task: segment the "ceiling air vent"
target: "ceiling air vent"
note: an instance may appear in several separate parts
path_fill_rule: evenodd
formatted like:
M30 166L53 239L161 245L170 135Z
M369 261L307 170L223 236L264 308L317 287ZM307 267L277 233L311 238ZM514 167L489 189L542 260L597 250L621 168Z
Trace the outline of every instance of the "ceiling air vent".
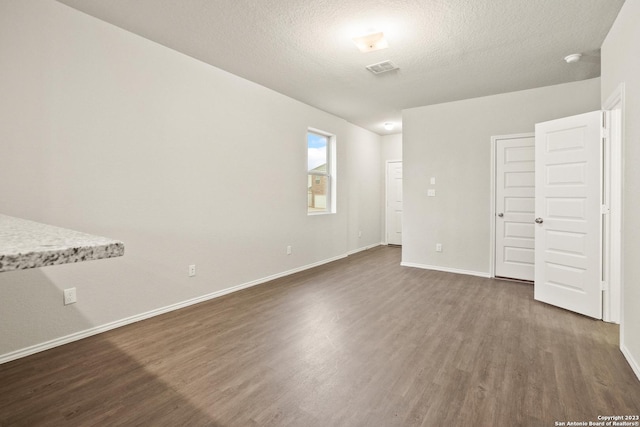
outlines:
M379 74L398 69L400 68L398 67L390 61L388 60L387 60L382 62L366 66L366 68L374 74Z

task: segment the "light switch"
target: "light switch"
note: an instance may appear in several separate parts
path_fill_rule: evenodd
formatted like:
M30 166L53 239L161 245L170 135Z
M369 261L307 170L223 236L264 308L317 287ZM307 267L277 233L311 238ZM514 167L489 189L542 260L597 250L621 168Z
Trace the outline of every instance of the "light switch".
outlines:
M435 177L431 177L430 179L430 183L431 185L435 185L436 183L436 179Z

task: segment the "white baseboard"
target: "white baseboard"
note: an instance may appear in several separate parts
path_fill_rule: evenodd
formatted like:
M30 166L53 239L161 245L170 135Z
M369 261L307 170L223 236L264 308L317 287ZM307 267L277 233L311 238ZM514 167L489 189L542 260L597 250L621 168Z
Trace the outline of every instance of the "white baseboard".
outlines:
M346 256L350 256L360 252L364 251L383 245L383 243L379 242L381 243L376 243L371 245L359 248L348 252Z
M622 346L621 344L620 349L628 363L634 372L639 381L640 379L640 363L633 358L633 357L627 348L623 345Z
M452 273L459 274L476 276L486 278L491 278L490 274L485 272L481 272L459 269L444 267L428 265L413 263L405 262L401 262L402 266L418 268L439 271Z
M344 258L349 254L345 254L279 273L214 292L208 294L132 316L102 325L91 328L31 346L8 353L0 355L0 364L21 358L69 343L127 325L209 300L267 282Z

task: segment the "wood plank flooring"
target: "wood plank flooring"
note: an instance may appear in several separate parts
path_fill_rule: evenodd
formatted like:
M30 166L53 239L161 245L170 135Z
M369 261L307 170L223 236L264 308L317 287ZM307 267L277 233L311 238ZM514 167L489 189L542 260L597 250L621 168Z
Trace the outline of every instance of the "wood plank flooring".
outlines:
M618 349L618 327L533 301L532 285L400 267L400 248L380 247L323 266L5 364L0 366L0 426L103 426L107 425L192 426L554 426L556 421L597 421L598 415L640 415L640 384Z

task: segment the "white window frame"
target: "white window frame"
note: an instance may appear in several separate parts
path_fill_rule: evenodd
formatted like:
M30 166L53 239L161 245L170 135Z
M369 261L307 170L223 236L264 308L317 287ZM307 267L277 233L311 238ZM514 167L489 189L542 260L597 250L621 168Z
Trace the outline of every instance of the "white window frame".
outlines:
M336 139L335 135L315 128L308 128L305 135L305 139L307 146L307 161L308 159L308 136L310 133L327 138L327 151L326 155L327 159L327 165L326 172L314 172L307 170L307 176L311 175L312 177L321 176L327 178L327 206L325 211L310 211L307 204L307 214L310 216L333 214L337 212L336 207L336 158L335 153Z

